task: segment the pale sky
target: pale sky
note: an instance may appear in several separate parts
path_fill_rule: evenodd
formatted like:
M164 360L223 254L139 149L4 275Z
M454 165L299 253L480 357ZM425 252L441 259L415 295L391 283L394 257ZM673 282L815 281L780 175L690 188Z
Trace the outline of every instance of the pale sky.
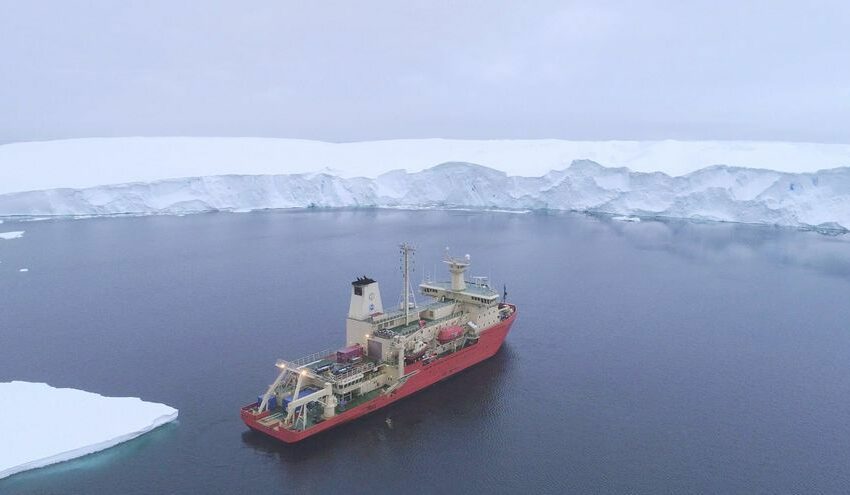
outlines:
M850 143L850 2L748 1L544 2L387 1L221 2L182 1L0 1L0 143L91 136L249 136L288 137L336 141L437 137L451 138L678 139L776 140Z

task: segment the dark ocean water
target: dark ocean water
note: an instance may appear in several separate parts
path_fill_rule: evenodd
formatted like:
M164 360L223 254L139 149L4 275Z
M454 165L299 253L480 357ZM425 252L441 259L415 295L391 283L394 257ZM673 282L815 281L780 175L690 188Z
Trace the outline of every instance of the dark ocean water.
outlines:
M2 494L297 493L567 493L845 493L850 491L850 240L807 232L739 225L647 222L632 224L577 215L386 211L281 212L4 223L0 231L26 230L25 238L0 242L0 381L18 379L167 403L180 409L180 421L134 441L82 459L0 480ZM289 447L247 431L237 413L274 379L276 357L293 358L343 343L350 279L365 274L380 280L385 304L394 303L401 288L397 244L403 240L417 244L416 281L437 264L445 246L472 257L474 274L489 275L498 288L504 283L521 313L501 352L492 359L375 414Z

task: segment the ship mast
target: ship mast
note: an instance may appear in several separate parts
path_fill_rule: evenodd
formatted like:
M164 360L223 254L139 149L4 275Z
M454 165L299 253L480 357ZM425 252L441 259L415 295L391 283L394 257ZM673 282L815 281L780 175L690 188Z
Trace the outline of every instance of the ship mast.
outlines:
M410 324L410 305L412 293L410 289L410 267L411 257L415 250L413 246L407 243L402 243L400 246L402 257L403 286L402 302L405 315L405 325ZM413 307L416 307L415 298L413 301Z
M466 289L466 285L464 277L464 272L470 267L470 256L468 253L463 259L449 256L449 249L447 246L443 261L449 266L449 270L451 274L451 291L462 291Z

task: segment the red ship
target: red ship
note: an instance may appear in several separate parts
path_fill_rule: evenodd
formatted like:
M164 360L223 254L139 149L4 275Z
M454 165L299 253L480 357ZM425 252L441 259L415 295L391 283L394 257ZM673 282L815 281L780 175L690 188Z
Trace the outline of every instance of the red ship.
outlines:
M397 310L384 313L378 282L364 276L352 282L350 307L346 325L347 346L334 352L324 351L294 361L278 360L276 364L280 371L276 379L255 402L242 407L240 416L249 428L287 443L293 443L382 408L492 356L499 350L517 315L516 306L505 301L506 292L501 296L490 287L486 277L474 277L468 283L463 276L470 264L470 257L456 258L446 255L444 260L452 276L449 282L424 281L419 286L421 294L430 298L431 302L417 307L409 282L411 247L404 243L401 247L403 266L403 301Z

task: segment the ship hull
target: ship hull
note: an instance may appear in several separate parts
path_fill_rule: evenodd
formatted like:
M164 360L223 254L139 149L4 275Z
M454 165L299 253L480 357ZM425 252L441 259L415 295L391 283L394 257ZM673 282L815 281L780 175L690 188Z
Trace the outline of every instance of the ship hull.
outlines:
M286 443L293 443L353 420L378 410L396 401L415 393L493 356L499 350L517 315L516 309L510 317L481 332L478 343L449 355L426 364L421 361L405 366L406 381L392 392L378 396L371 400L351 409L340 413L305 430L296 431L280 427L269 427L259 422L266 414L257 415L253 411L257 408L257 403L249 404L241 408L241 416L246 425L256 431L270 436Z

